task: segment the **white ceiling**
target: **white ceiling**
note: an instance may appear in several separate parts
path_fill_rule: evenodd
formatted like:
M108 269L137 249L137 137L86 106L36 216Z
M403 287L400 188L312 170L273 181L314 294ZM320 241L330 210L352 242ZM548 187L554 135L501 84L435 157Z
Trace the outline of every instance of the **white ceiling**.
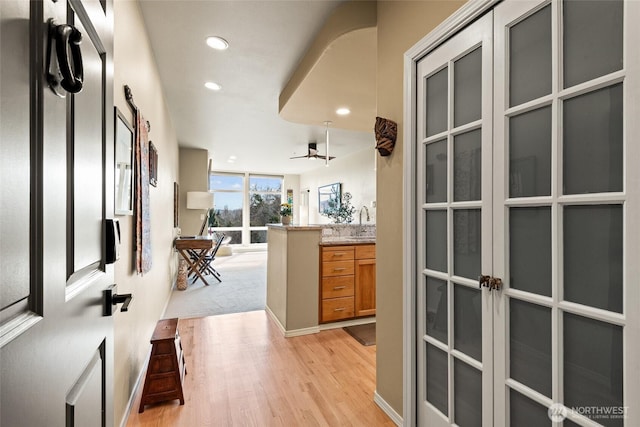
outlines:
M309 100L308 115L296 119L306 124L287 122L278 115L278 97L314 38L340 1L312 0L286 1L140 0L141 8L154 52L169 108L180 146L208 149L215 170L287 174L297 174L323 166L323 160L288 160L291 156L307 154L307 142L317 141L320 154L325 152L325 120L334 120L344 129L330 128L330 155L339 157L375 146L373 132L353 131L359 126L349 126L336 117L314 117L318 110L314 99ZM229 41L230 49L216 52L205 44L205 37L217 34ZM220 92L213 92L204 87L205 81L215 81L224 87ZM307 108L297 99L298 110ZM228 162L230 156L238 157L233 164ZM368 93L367 97L375 100L374 94ZM376 117L371 117L371 128ZM341 74L332 72L339 79Z

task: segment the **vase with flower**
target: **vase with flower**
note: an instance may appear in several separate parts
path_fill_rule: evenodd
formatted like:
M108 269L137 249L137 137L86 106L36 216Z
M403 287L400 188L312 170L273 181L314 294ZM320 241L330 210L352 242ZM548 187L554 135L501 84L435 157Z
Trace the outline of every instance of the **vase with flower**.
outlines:
M283 225L289 225L291 221L292 211L292 205L289 203L282 203L280 209L280 214L282 218L281 221Z

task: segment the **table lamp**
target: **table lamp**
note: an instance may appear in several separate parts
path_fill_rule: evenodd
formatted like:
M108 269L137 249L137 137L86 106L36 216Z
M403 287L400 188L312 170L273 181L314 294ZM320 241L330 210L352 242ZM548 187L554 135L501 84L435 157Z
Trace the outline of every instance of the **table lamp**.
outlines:
M214 200L213 193L208 192L204 191L192 191L187 193L187 209L202 210L206 211L199 235L205 235L205 230L207 230L207 225L209 218L209 211L214 205Z

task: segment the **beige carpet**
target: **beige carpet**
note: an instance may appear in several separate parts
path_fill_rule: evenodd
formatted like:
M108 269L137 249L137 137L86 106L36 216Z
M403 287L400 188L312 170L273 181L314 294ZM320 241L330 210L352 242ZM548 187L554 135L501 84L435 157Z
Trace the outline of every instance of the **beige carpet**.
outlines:
M212 265L220 274L222 279L220 283L212 276L205 276L211 286L205 286L201 280L194 281L190 278L187 290L181 291L174 288L168 306L162 318L181 318L202 317L259 310L264 310L266 303L266 269L267 251L253 252L236 253L227 257L218 257L214 260Z

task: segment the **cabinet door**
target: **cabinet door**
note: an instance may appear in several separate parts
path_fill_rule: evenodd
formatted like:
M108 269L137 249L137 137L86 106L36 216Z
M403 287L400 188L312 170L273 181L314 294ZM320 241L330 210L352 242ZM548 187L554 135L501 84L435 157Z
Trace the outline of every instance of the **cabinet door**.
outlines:
M376 263L375 259L355 260L355 280L356 284L355 295L355 317L364 316L375 315L376 311Z

